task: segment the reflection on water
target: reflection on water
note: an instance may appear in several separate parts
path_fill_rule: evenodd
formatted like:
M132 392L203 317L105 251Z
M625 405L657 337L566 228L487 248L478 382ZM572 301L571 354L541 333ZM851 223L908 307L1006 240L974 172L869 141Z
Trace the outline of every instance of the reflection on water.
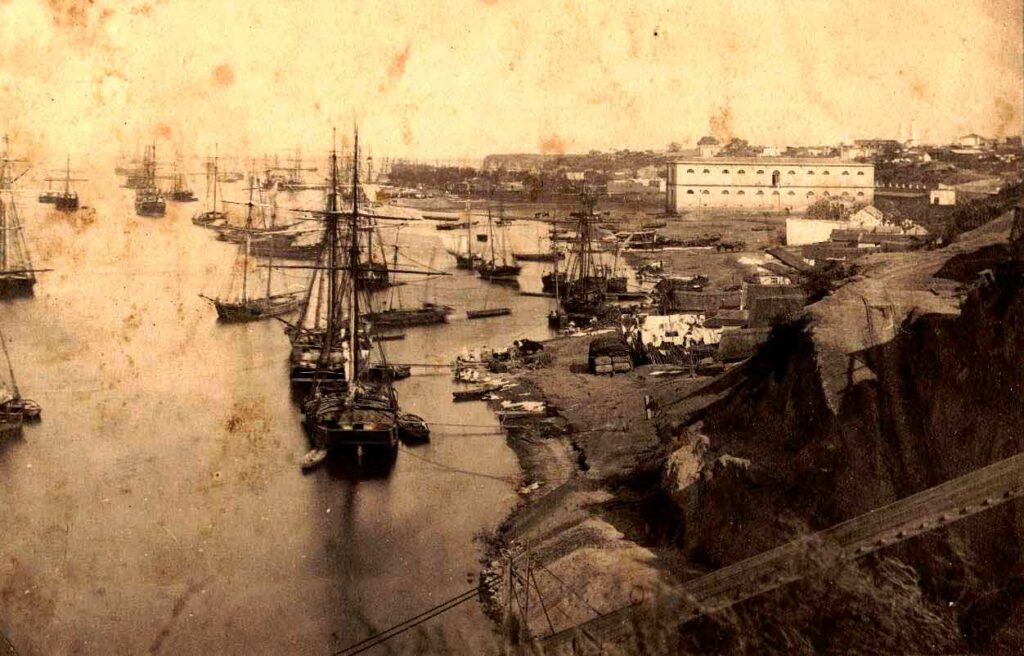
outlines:
M23 198L22 207L35 263L56 270L44 276L33 299L0 303L0 320L10 343L20 387L44 407L44 421L0 445L0 627L24 653L215 653L238 654L326 653L465 590L480 553L473 534L496 525L514 503L518 467L483 403L452 404L450 372L420 366L413 377L395 384L404 410L421 415L434 425L430 444L399 452L393 463L356 463L334 456L323 471L303 476L298 465L308 446L286 382L288 343L278 322L222 325L200 293L215 291L232 263L235 248L189 222L197 204L169 204L165 219L140 218L132 214L132 193L98 170L80 190L88 209L69 217ZM503 345L518 337L544 338L548 299L523 297L454 269L432 222L402 227L398 238L418 261L454 273L448 277L412 280L400 289L403 303L440 302L457 308L448 325L408 329L406 340L386 344L391 361L443 365L464 346ZM475 604L466 604L395 642L396 651L439 651L445 643L474 654L487 649L492 631ZM512 316L468 322L464 310L491 305L512 306ZM538 225L519 221L511 231L524 250L535 250ZM530 263L524 268L524 288L538 289L543 265ZM319 202L314 194L298 196L296 203ZM228 189L241 199L242 184Z

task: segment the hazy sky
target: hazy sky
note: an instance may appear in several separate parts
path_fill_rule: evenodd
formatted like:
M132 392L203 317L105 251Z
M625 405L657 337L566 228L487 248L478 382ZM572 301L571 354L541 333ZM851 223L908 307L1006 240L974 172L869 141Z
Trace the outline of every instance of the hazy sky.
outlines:
M36 152L115 154L155 135L163 148L203 154L219 141L223 150L286 151L298 145L319 153L326 148L332 124L347 133L355 119L375 156L478 157L491 152L579 151L616 148L660 148L671 141L690 143L710 131L768 144L827 143L855 138L908 136L912 120L918 137L938 142L972 131L993 135L1021 132L1021 9L1019 0L698 1L662 3L519 1L292 2L156 0L151 2L0 0L0 121L17 142Z

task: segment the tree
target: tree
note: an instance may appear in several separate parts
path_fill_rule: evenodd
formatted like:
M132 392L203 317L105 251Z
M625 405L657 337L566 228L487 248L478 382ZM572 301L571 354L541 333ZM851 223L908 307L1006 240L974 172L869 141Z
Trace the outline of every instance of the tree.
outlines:
M672 153L677 153L681 151L681 145L677 142L670 142L667 147L667 152Z

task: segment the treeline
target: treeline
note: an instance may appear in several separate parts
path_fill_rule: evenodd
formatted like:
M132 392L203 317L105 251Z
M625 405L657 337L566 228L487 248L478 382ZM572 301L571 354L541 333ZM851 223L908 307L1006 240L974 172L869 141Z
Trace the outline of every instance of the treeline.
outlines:
M1004 213L1010 210L1020 201L1024 192L1024 182L1002 188L997 194L969 201L958 206L950 215L942 235L946 244L958 235L981 226L997 218Z

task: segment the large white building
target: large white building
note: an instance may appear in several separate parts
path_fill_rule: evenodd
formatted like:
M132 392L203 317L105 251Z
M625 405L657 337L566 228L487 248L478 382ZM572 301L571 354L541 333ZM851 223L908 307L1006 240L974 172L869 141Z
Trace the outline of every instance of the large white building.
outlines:
M873 164L822 158L780 158L772 157L738 158L713 157L676 160L668 164L666 196L666 208L670 213L699 207L720 208L739 208L800 211L823 197L855 203L872 204L874 196L874 168Z

